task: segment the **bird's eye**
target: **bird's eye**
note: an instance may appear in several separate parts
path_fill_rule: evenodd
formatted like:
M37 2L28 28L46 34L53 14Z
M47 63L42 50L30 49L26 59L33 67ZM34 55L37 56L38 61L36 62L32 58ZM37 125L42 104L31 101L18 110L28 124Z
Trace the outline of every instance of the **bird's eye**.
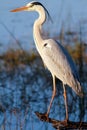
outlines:
M30 7L33 7L35 5L31 4Z
M47 42L46 44L45 42L44 47L47 46Z

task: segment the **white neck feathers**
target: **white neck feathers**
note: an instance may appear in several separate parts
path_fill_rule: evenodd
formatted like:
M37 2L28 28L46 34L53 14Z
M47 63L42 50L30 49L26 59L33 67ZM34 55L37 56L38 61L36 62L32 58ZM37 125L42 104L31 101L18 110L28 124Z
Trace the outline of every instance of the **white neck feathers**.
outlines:
M46 18L46 14L44 8L40 6L38 6L38 8L34 11L37 11L39 14L39 18L35 21L33 30L34 40L38 51L39 49L40 51L41 45L42 43L43 45L43 40L45 39L42 38L41 31L41 27L44 22L45 22Z

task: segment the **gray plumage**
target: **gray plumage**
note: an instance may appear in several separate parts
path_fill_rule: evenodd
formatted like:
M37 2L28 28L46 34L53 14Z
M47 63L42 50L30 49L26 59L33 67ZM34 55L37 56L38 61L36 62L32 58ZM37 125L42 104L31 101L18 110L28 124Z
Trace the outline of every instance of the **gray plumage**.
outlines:
M62 45L58 42L51 39L46 40L48 41L44 41L48 44L43 48L42 53L43 53L43 57L42 58L45 64L52 74L53 74L58 78L66 85L66 84L70 86L78 95L82 97L83 95L82 89L80 84L79 77L77 72L76 67L72 59L69 54Z

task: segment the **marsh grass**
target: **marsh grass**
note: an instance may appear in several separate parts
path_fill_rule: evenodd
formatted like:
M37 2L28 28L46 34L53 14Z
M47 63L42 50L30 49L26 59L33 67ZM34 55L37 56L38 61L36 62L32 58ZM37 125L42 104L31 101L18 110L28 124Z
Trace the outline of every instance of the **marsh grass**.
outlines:
M20 65L27 65L31 64L34 60L38 58L38 54L34 53L33 52L29 53L25 51L19 50L10 50L8 51L4 54L1 56L0 55L0 59L4 61L3 63L5 64L3 64L5 68L7 68L11 69L16 67Z

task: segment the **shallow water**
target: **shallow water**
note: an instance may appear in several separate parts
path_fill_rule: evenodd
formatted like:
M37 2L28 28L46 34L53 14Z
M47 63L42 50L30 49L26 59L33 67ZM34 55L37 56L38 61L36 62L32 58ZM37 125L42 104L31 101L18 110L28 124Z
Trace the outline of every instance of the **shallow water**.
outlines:
M38 70L38 66L35 67L31 66L26 66L22 67L19 67L9 71L5 70L0 72L0 129L11 130L40 130L38 129L47 130L53 130L54 128L49 123L41 122L37 117L34 112L37 111L43 113L45 113L49 104L51 98L52 92L52 78L48 72L41 67L40 66ZM87 103L86 99L87 97L85 94L84 101L80 101L82 100L70 89L72 88L67 87L68 98L69 118L70 120L75 121L81 121L79 120L87 121ZM65 109L63 95L62 84L57 79L57 94L54 100L50 114L50 118L51 117L58 120L64 120L65 118ZM87 83L84 83L84 88L87 92Z

